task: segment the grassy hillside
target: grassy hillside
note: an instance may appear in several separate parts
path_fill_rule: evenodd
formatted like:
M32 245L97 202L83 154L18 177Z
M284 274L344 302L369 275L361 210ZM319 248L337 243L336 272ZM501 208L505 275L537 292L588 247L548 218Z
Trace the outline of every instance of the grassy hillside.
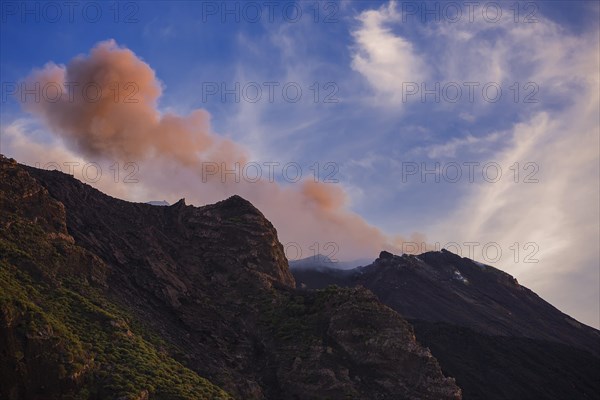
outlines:
M99 258L74 244L64 226L64 209L44 191L34 186L28 187L22 176L9 175L3 185L25 185L19 190L0 190L3 211L0 221L0 377L2 382L18 382L10 389L0 384L0 398L13 399L43 398L48 399L142 399L146 398L169 399L230 399L229 395L172 358L163 342L143 328L143 321L136 321L124 310L113 303L102 294L108 268Z

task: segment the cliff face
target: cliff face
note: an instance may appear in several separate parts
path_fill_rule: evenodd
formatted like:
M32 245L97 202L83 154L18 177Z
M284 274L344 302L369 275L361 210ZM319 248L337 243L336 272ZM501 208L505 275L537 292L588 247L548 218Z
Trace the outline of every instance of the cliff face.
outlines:
M461 399L461 392L452 379L444 377L435 358L416 342L412 327L396 313L379 302L370 292L360 289L331 288L317 292L297 290L274 227L250 203L236 196L213 205L198 207L186 206L184 200L165 208L113 199L63 173L35 170L2 157L0 171L1 193L0 272L4 276L1 282L0 397L9 399L62 398L70 394L83 398L181 398L300 399ZM56 375L39 373L45 370L58 371Z
M324 274L331 273L331 278L318 278L314 283L329 284L329 280L342 285L361 285L371 290L385 303L409 319L418 319L433 322L445 322L469 328L485 334L500 336L512 336L551 341L583 349L595 355L600 355L600 332L578 322L549 304L532 291L521 285L510 275L493 267L461 257L446 250L438 252L429 252L416 256L398 256L384 252L371 264L352 271L320 270ZM303 275L301 269L296 272L299 281L311 280L310 275L318 271L313 270Z
M66 217L68 210L16 162L0 156L0 398L11 400L21 399L118 398L144 399L152 392L157 398L201 398L222 399L229 398L227 393L184 366L165 350L169 345L159 337L149 335L131 313L108 298L108 277L112 275L111 267L100 257L79 245L69 233Z
M398 256L384 252L371 264L348 271L337 270L321 265L306 266L293 270L298 284L314 289L333 284L349 287L359 286L369 289L384 303L399 313L413 325L418 341L429 347L446 373L456 378L465 399L565 399L591 399L600 391L600 348L600 332L582 324L556 309L504 272L443 250L414 256Z

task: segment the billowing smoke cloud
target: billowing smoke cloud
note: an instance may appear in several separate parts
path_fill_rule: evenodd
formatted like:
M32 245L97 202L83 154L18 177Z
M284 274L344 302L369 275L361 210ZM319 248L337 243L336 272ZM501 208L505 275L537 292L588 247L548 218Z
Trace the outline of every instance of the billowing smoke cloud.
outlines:
M262 210L278 229L282 241L292 247L287 256L294 258L323 253L338 259L345 259L375 256L381 249L402 252L403 237L390 238L348 209L347 196L340 185L317 182L305 179L294 185L282 185L264 178L257 181L227 179L205 166L225 166L229 169L247 162L250 151L210 131L210 115L205 110L196 110L185 116L160 112L156 106L162 90L153 70L130 50L120 47L113 41L98 43L89 55L78 56L65 66L47 64L43 69L34 71L26 80L26 88L30 89L37 84L45 95L38 101L33 101L22 92L21 97L24 108L41 119L51 130L62 138L70 149L91 160L136 161L140 166L140 182L145 188L145 193L154 193L153 197L173 194L197 205L220 200L235 193L242 195ZM412 239L422 241L422 235L413 235Z
M66 67L48 63L42 70L35 71L27 80L25 88L32 89L39 86L40 101L35 101L22 92L21 99L26 110L42 117L53 131L67 139L75 149L90 157L109 157L115 159L144 159L154 155L162 155L175 160L186 166L193 166L203 159L218 158L223 161L239 161L245 158L243 150L231 142L218 137L210 132L210 116L205 110L196 110L185 117L169 113L161 114L157 109L157 101L163 92L153 70L130 50L118 47L114 40L98 43L88 56L77 56Z

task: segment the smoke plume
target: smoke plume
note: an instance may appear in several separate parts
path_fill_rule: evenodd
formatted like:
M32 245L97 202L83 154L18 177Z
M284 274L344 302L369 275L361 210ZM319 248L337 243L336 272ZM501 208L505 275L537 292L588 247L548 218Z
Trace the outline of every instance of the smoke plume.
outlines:
M239 194L255 204L276 225L282 243L293 243L293 254L287 254L292 258L309 256L320 252L339 259L344 258L372 257L383 249L401 253L404 237L391 238L348 209L347 196L341 185L323 183L305 179L295 184L285 185L262 178L253 182L243 179L236 183L233 178L217 173L207 174L207 165L231 167L244 164L249 158L250 151L235 143L212 132L210 126L210 116L205 110L195 110L188 115L160 112L156 104L162 93L161 84L151 67L128 49L120 47L112 40L97 44L88 55L77 56L66 65L47 64L44 68L35 71L23 82L27 92L20 92L21 103L25 109L42 120L54 133L63 139L69 149L89 160L134 161L140 165L141 183L148 193L186 197L188 203L199 205L219 200L228 195ZM32 102L31 88L39 87L43 96ZM412 240L423 240L421 236L413 235Z

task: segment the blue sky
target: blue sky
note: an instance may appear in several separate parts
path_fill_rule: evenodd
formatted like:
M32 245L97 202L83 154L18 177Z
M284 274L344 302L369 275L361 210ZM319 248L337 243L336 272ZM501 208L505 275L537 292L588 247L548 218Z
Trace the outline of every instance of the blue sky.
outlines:
M73 10L73 21L69 21L69 10L59 2L59 9L44 2L29 2L27 14L22 2L2 2L0 73L2 82L1 152L30 164L51 162L32 149L49 149L46 157L91 158L7 92L9 83L19 82L49 62L64 66L77 55L87 55L98 43L111 39L149 65L162 87L157 111L185 116L198 108L209 112L211 129L219 138L230 138L257 162L299 163L309 175L309 165L335 163L336 187L345 194L344 215L334 217L354 221L355 215L387 237L421 235L428 244L457 242L465 255L504 269L564 311L589 324L599 326L598 181L598 2L589 1L518 2L518 18L513 2L481 2L470 23L466 2L455 2L463 14L458 22L451 22L455 15L445 2L427 2L428 9L440 9L440 18L419 15L423 2L352 1L320 2L279 2L273 7L273 20L265 3L178 1L119 2L82 2ZM247 189L248 195L276 225L284 242L299 242L308 256L310 242L338 244L340 259L374 257L354 242L361 232L353 236L335 235L334 224L306 227L297 222L305 209L269 201ZM146 159L146 181L132 188L99 183L98 188L134 201L187 198L196 205L236 192L235 187L200 192L155 178L169 168L156 172ZM240 84L240 101L207 93L208 87L233 87ZM284 85L302 88L302 98L295 103L285 98ZM488 179L498 165L504 174L496 183L483 180L481 166L488 164ZM481 89L486 85L503 90L498 102L484 98ZM245 87L252 98L255 83L262 89L262 98L253 104L241 95ZM481 251L490 242L504 253L498 260ZM421 99L422 84L431 91L439 81L439 102L432 93ZM468 182L466 163L475 163L475 182ZM466 81L475 85L473 102L468 99ZM272 103L265 82L276 82ZM453 183L455 165L461 166L463 175ZM420 178L422 168L436 169L440 171ZM480 243L473 254L466 253L470 242ZM294 186L278 175L281 187ZM463 96L452 102L457 85ZM260 18L254 14L256 4L262 8ZM63 16L52 22L58 9ZM416 164L418 172L406 175Z

